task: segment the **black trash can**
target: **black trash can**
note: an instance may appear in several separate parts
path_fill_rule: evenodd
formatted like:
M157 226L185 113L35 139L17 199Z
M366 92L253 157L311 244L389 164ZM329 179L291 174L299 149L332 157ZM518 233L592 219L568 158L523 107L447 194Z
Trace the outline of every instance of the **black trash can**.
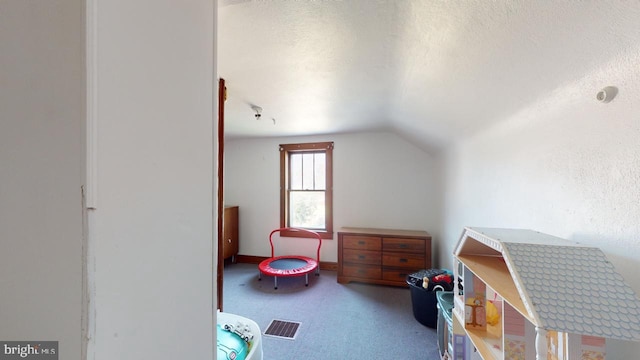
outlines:
M407 276L406 281L410 288L412 302L413 314L417 321L426 326L435 329L437 326L437 306L436 291L451 291L453 288L453 277L446 270L438 269L428 269L416 272ZM425 277L429 280L427 286L423 286Z

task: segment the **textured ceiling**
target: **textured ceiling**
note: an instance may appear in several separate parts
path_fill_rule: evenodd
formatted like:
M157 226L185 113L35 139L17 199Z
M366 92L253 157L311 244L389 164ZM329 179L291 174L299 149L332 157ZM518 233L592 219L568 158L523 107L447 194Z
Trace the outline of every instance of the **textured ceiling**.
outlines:
M619 53L637 46L640 36L640 2L618 1L414 1L406 0L282 1L220 0L218 26L218 73L226 80L228 91L225 132L228 138L323 134L378 130L393 131L425 149L436 149L502 121L560 87L575 82ZM251 105L263 108L261 120L256 120Z

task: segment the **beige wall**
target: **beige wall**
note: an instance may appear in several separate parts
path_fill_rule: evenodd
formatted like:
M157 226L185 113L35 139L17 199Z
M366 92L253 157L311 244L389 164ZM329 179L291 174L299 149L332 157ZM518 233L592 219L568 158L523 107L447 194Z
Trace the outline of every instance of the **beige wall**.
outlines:
M453 247L465 226L527 228L601 248L636 293L640 293L640 275L637 270L640 263L640 144L640 128L638 119L640 91L640 50L635 47L614 55L610 60L574 82L561 87L496 126L465 140L448 150L443 158L444 188L444 231L446 242L439 255L451 266ZM637 359L640 342L607 341L607 359ZM596 93L606 85L619 86L619 94L608 105L596 101ZM616 291L616 285L603 285L603 292L593 296L606 296L608 291Z
M333 141L334 234L342 227L363 227L426 230L434 236L434 252L438 245L438 210L436 202L440 196L437 187L438 174L434 171L434 161L430 155L395 134L388 132L365 133L304 137L229 140L225 145L225 201L227 205L239 205L240 255L269 256L271 251L268 240L269 232L279 226L279 144L320 141ZM337 262L337 234L333 240L322 241L321 261ZM281 251L300 254L311 249L310 255L314 254L313 248L298 241L285 239Z
M41 1L3 0L0 7L0 142L0 340L58 340L62 359L76 360L81 358L82 239L82 208L81 187L84 177L84 94L84 6L82 0L53 0Z
M91 299L89 314L91 338L88 348L89 359L103 360L176 359L211 359L213 355L213 290L214 284L213 261L213 143L215 63L214 52L215 6L212 0L112 0L98 2L97 17L89 24L97 30L94 45L96 49L94 101L97 128L95 161L88 164L97 168L97 184L89 184L95 191L95 209L89 212L89 259Z
M0 340L52 340L60 342L60 359L83 360L83 321L87 321L89 338L86 359L213 359L214 286L213 205L213 142L215 63L215 1L206 0L185 2L165 1L117 1L101 2L78 0L3 0L0 6L0 195ZM97 177L89 184L97 206L87 214L87 241L83 241L83 211L81 190L85 180L87 93L97 131L89 143L96 152L89 159ZM85 82L85 26L97 31L93 44L98 55L90 65L90 89ZM83 305L83 268L87 275L87 313ZM85 8L96 9L95 17L85 25Z

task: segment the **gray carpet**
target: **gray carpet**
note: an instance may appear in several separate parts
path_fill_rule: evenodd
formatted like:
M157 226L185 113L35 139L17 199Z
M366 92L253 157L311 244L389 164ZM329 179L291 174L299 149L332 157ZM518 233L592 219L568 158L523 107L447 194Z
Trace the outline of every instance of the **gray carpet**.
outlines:
M304 287L304 277L278 278L278 290L273 290L273 278L264 276L258 281L257 264L230 264L225 266L224 281L224 311L240 315L255 320L263 333L272 320L288 320L301 323L295 340L263 336L263 351L265 360L303 359L308 360L355 359L412 359L439 360L437 347L436 330L421 325L413 316L410 289L354 283L344 285L336 283L336 272L322 271L319 277L310 274L309 287Z

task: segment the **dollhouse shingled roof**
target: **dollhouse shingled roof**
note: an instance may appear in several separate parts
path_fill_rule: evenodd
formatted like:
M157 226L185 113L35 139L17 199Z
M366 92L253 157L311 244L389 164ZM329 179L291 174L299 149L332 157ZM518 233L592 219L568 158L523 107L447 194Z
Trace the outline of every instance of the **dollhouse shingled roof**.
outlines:
M501 254L530 317L536 320L538 326L544 329L576 334L623 340L640 341L640 301L637 295L616 270L599 248L591 247L530 230L482 228L465 228L455 250L455 254L495 256Z

